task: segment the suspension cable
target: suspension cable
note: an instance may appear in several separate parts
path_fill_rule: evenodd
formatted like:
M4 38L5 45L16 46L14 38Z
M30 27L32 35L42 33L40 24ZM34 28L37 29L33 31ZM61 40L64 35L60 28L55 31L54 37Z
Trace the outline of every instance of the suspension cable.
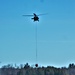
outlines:
M35 35L36 43L36 62L35 66L37 69L38 65L37 61L38 59L37 60L38 56L37 52L38 54L37 49L38 51L37 46L37 21L36 23L36 27L35 25L36 29L35 27L36 31L36 37Z
M36 21L36 25L35 28L36 26L35 30L36 28L36 33L35 37L36 41L36 64L37 62L37 23Z

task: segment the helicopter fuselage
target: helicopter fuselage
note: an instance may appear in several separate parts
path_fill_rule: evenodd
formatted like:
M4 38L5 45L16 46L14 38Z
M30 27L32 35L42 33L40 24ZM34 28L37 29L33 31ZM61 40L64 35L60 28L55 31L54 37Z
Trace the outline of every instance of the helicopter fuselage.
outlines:
M39 17L38 16L40 15L36 15L34 12L33 15L22 15L25 16L33 16L33 18L30 18L34 20L34 22L37 21L39 21Z
M39 21L39 17L37 16L32 17L34 18L30 18L33 19L35 21Z
M33 19L35 21L39 21L39 17L34 13L33 12L34 16L34 17L30 19Z

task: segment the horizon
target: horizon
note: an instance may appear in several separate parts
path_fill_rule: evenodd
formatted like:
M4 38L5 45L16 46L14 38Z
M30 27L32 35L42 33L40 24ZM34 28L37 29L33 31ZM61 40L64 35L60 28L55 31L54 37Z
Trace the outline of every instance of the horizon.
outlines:
M66 63L66 66L65 64L61 65L54 64L56 65L52 64L44 64L40 63L40 65L38 62L38 67L43 67L52 66L58 68L66 67L67 69L69 66L69 64L75 64L75 63L71 62L70 63ZM12 62L8 63L2 63L4 64L0 63L0 68L2 68L2 66L6 66L10 64L11 65L14 67L15 67L15 64L16 64L17 67L20 67L21 63L23 66L27 63L28 63L28 66L29 64L32 68L33 66L34 68L36 63L29 63L28 62L24 63L25 62L19 63L10 63Z

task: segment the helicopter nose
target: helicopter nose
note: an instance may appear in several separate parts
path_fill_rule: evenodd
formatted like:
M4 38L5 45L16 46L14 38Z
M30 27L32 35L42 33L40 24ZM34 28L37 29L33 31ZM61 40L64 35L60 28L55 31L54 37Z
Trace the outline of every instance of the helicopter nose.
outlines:
M33 19L35 18L30 18Z

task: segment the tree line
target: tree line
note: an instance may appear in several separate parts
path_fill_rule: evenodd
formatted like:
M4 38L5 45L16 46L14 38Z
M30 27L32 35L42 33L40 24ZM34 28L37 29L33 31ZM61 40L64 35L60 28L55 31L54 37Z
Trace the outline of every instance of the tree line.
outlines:
M31 66L27 63L23 65L22 63L20 66L16 66L16 63L14 67L12 67L14 66L10 64L2 66L0 69L0 75L75 75L75 64L73 63L68 65L70 66L66 67L63 67L59 68L52 66L51 66L43 67L45 66L39 67L40 66L36 67Z

